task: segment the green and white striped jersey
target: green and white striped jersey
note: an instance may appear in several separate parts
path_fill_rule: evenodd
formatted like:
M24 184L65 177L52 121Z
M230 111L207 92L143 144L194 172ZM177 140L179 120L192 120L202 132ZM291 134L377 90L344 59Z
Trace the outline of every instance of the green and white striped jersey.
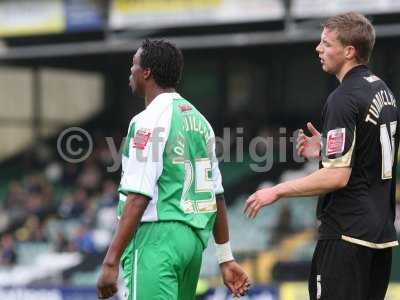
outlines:
M214 223L217 208L215 195L223 193L222 181L215 153L215 136L212 128L204 116L191 104L177 93L163 93L155 98L146 109L134 117L130 123L122 154L122 174L119 188L120 198L118 209L118 217L122 213L128 193L136 193L148 196L151 200L140 222L179 221L188 224L198 233L205 246Z

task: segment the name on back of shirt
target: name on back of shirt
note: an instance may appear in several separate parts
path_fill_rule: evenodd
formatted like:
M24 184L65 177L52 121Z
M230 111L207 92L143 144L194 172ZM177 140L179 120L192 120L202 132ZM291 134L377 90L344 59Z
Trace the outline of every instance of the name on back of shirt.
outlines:
M200 134L204 139L208 146L211 136L211 134L209 129L208 124L201 119L193 115L188 115L183 118L183 125L182 129L178 132L176 140L174 141L173 150L174 157L173 161L176 163L183 162L185 159L185 155L186 137L182 131L191 132L196 132Z
M365 122L369 122L375 125L378 125L378 122L379 116L382 110L385 106L390 106L397 107L396 105L396 101L393 95L385 90L382 89L376 93L369 108L368 113L365 119Z

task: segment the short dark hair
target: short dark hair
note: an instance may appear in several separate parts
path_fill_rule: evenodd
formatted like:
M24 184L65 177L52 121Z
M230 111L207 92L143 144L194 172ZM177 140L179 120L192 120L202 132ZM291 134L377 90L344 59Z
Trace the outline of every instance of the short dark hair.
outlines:
M183 56L180 50L172 43L162 40L152 40L146 39L141 46L142 50L140 58L141 58L141 68L149 68L154 79L157 84L158 85L163 88L176 88L180 81L183 68Z
M348 46L352 46L356 49L358 62L364 64L368 63L375 43L375 31L373 26L369 20L364 15L354 12L348 12L350 13L340 14L329 18L323 25L324 28L331 30L336 30L338 33L338 38L343 45Z

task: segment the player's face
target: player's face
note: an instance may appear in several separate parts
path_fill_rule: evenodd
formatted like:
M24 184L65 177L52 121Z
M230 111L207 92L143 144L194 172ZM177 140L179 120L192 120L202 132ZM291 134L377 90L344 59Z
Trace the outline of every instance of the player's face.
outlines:
M144 96L144 83L143 70L140 63L141 61L140 57L142 52L142 48L139 48L135 54L132 61L131 73L129 79L129 84L131 88L133 93L135 93L140 96Z
M324 28L324 29L321 35L321 40L319 44L316 48L323 70L328 73L336 75L339 74L344 65L346 61L346 47L339 41L338 36L338 32L335 30L331 30Z

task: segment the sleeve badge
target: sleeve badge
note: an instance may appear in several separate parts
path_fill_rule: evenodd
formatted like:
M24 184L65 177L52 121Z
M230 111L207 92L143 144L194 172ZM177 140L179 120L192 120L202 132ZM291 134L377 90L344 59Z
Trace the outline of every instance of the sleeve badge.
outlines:
M336 154L339 154L343 153L345 144L345 128L339 128L328 131L327 135L326 148L326 155L329 156Z

